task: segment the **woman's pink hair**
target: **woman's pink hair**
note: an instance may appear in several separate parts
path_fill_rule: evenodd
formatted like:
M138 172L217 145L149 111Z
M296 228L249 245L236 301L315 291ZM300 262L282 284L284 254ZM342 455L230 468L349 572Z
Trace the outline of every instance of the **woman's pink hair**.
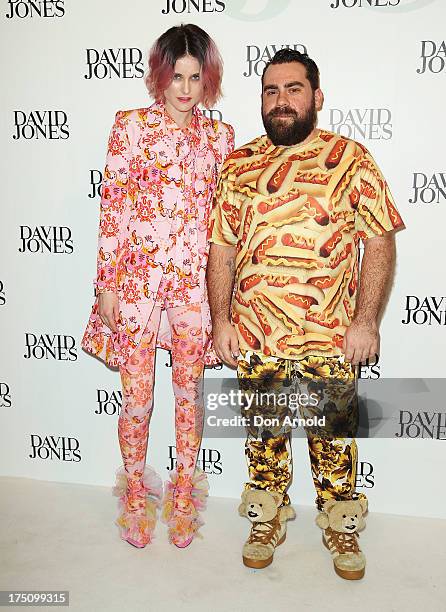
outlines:
M150 94L157 102L164 99L163 93L169 86L173 78L175 64L178 59L188 55L197 59L200 64L203 84L203 96L202 103L206 108L210 108L222 97L221 84L223 68L222 59L215 43L205 31L193 24L183 24L169 29L156 40L149 53L148 64L149 68L144 80Z

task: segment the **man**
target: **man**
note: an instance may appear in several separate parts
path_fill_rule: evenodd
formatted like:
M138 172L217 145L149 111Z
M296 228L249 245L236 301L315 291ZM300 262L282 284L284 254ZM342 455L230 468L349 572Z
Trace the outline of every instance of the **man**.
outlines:
M228 365L236 366L240 385L249 392L274 387L273 381L289 382L293 388L305 388L315 394L318 413L328 416L328 429L307 429L311 468L317 494L316 505L325 518L317 523L325 526L322 539L332 555L336 574L351 580L364 576L365 558L357 542L357 528L364 526L360 514L367 509L366 497L355 493L357 450L353 432L355 428L357 365L379 353L379 320L391 281L395 258L394 231L404 227L385 180L367 149L357 142L316 127L317 113L324 105L317 64L305 54L284 48L266 65L262 78L262 117L266 134L231 153L223 167L209 227L211 244L207 273L215 350ZM249 428L245 447L250 479L244 490L261 489L286 506L290 502L287 492L292 476L290 428ZM255 519L261 512L253 503L251 534L242 551L245 565L258 568L271 564L275 547L285 539L286 523L277 518L261 523ZM343 503L357 501L352 517L342 514ZM341 525L334 530L327 524L329 516L339 516ZM365 245L359 276L359 241ZM264 405L259 411L271 415L271 406Z

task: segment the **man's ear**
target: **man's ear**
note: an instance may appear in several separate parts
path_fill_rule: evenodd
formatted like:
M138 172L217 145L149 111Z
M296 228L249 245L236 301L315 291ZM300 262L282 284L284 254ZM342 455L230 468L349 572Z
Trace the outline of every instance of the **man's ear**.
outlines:
M316 110L318 111L322 110L324 101L324 96L322 91L319 87L318 89L316 89L314 93Z

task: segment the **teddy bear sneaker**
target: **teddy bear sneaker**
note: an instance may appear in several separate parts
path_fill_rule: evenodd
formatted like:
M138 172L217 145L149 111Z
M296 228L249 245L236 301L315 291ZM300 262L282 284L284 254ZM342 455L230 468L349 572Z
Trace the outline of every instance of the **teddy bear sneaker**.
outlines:
M324 544L331 553L335 572L344 579L353 580L361 579L365 573L366 559L359 547L358 539L359 535L358 531L362 530L365 526L363 515L367 510L367 500L363 499L340 501L330 500L326 501L323 507L323 511L316 518L317 525L323 530L322 539Z
M286 540L286 521L295 517L294 509L290 506L280 506L284 498L280 493L254 489L242 492L242 502L239 507L239 514L249 519L252 523L251 533L243 548L243 562L245 566L256 569L262 569L271 564L273 560L275 548Z

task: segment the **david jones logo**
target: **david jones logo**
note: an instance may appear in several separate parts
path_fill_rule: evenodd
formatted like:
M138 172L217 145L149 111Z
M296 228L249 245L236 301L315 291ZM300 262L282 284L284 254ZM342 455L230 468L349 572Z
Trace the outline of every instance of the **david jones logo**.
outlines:
M0 407L11 407L11 400L10 389L9 385L5 382L0 382Z
M223 117L222 112L216 109L203 109L202 111L204 115L213 121L213 120L217 120L222 121Z
M10 19L13 18L44 18L63 17L65 13L64 0L7 0L7 4L9 5L9 13L6 13L6 18Z
M339 134L353 139L380 140L389 140L392 136L392 114L390 110L386 108L352 109L342 109L334 108L330 110L329 121L331 130Z
M203 470L206 474L221 474L223 470L222 463L221 454L219 450L202 448L199 452L197 460L197 466ZM170 471L176 468L176 446L169 446L169 464L166 469Z
M330 5L332 9L343 8L380 7L390 7L399 5L401 0L332 0Z
M87 73L83 75L85 79L103 79L116 77L119 78L142 78L144 74L143 54L141 50L137 48L116 48L102 49L86 48Z
M442 200L446 199L446 178L445 173L441 172L430 175L420 172L413 173L413 197L408 201L411 203L438 204Z
M26 226L20 226L20 239L21 243L19 248L19 252L42 253L47 252L56 254L73 253L74 250L71 229L65 226L38 226L34 227Z
M379 361L379 356L375 354L375 358L372 360L372 364L368 358L364 363L361 363L358 369L358 378L360 379L367 380L365 379L374 380L379 379L381 376Z
M225 2L218 0L167 0L165 6L161 11L162 14L168 14L173 13L177 14L188 13L219 13L224 11L226 7Z
M30 434L31 452L29 458L34 459L38 458L44 460L48 459L52 460L69 461L77 462L81 461L81 455L79 449L79 442L75 437L57 436L41 436L37 434Z
M421 54L420 56L421 64L416 71L419 75L428 72L435 74L442 72L445 68L446 64L446 45L445 41L437 42L430 40L423 40L421 43Z
M431 296L420 298L419 296L406 296L406 303L405 307L406 313L406 318L401 320L403 324L430 325L446 325L446 296L439 297Z
M441 440L446 439L446 413L438 412L429 412L425 411L413 412L406 410L400 410L400 418L399 423L400 427L400 431L395 433L395 437L416 438L428 438Z
M103 176L101 171L96 169L90 169L90 183L91 191L88 195L89 198L95 198L97 195L102 196L102 184Z
M68 120L66 112L59 110L35 110L28 113L17 109L14 113L14 121L16 132L12 136L14 140L24 139L25 140L39 139L54 140L64 140L69 138L69 127L67 123Z
M272 58L279 49L286 48L296 49L302 53L307 53L307 49L305 45L301 44L287 44L279 45L273 44L260 47L256 45L247 45L246 50L247 55L246 60L248 65L247 70L242 74L246 77L249 77L253 75L261 76L264 68L267 62L272 59Z
M75 338L69 335L55 334L43 334L37 335L33 333L25 333L25 347L26 351L24 355L24 359L52 359L62 361L73 361L77 360L77 352Z
M356 479L356 487L361 488L373 488L375 483L374 480L374 469L372 464L363 460L362 462L358 462L357 468Z
M218 370L223 369L223 365L224 364L220 363L212 366L205 366L205 369L211 369ZM172 366L172 356L171 351L168 351L168 355L167 356L168 360L165 364L165 366L171 368Z
M98 407L95 411L94 410L95 414L104 414L111 415L120 414L120 410L122 405L122 391L117 391L109 392L103 389L97 389L97 401Z

